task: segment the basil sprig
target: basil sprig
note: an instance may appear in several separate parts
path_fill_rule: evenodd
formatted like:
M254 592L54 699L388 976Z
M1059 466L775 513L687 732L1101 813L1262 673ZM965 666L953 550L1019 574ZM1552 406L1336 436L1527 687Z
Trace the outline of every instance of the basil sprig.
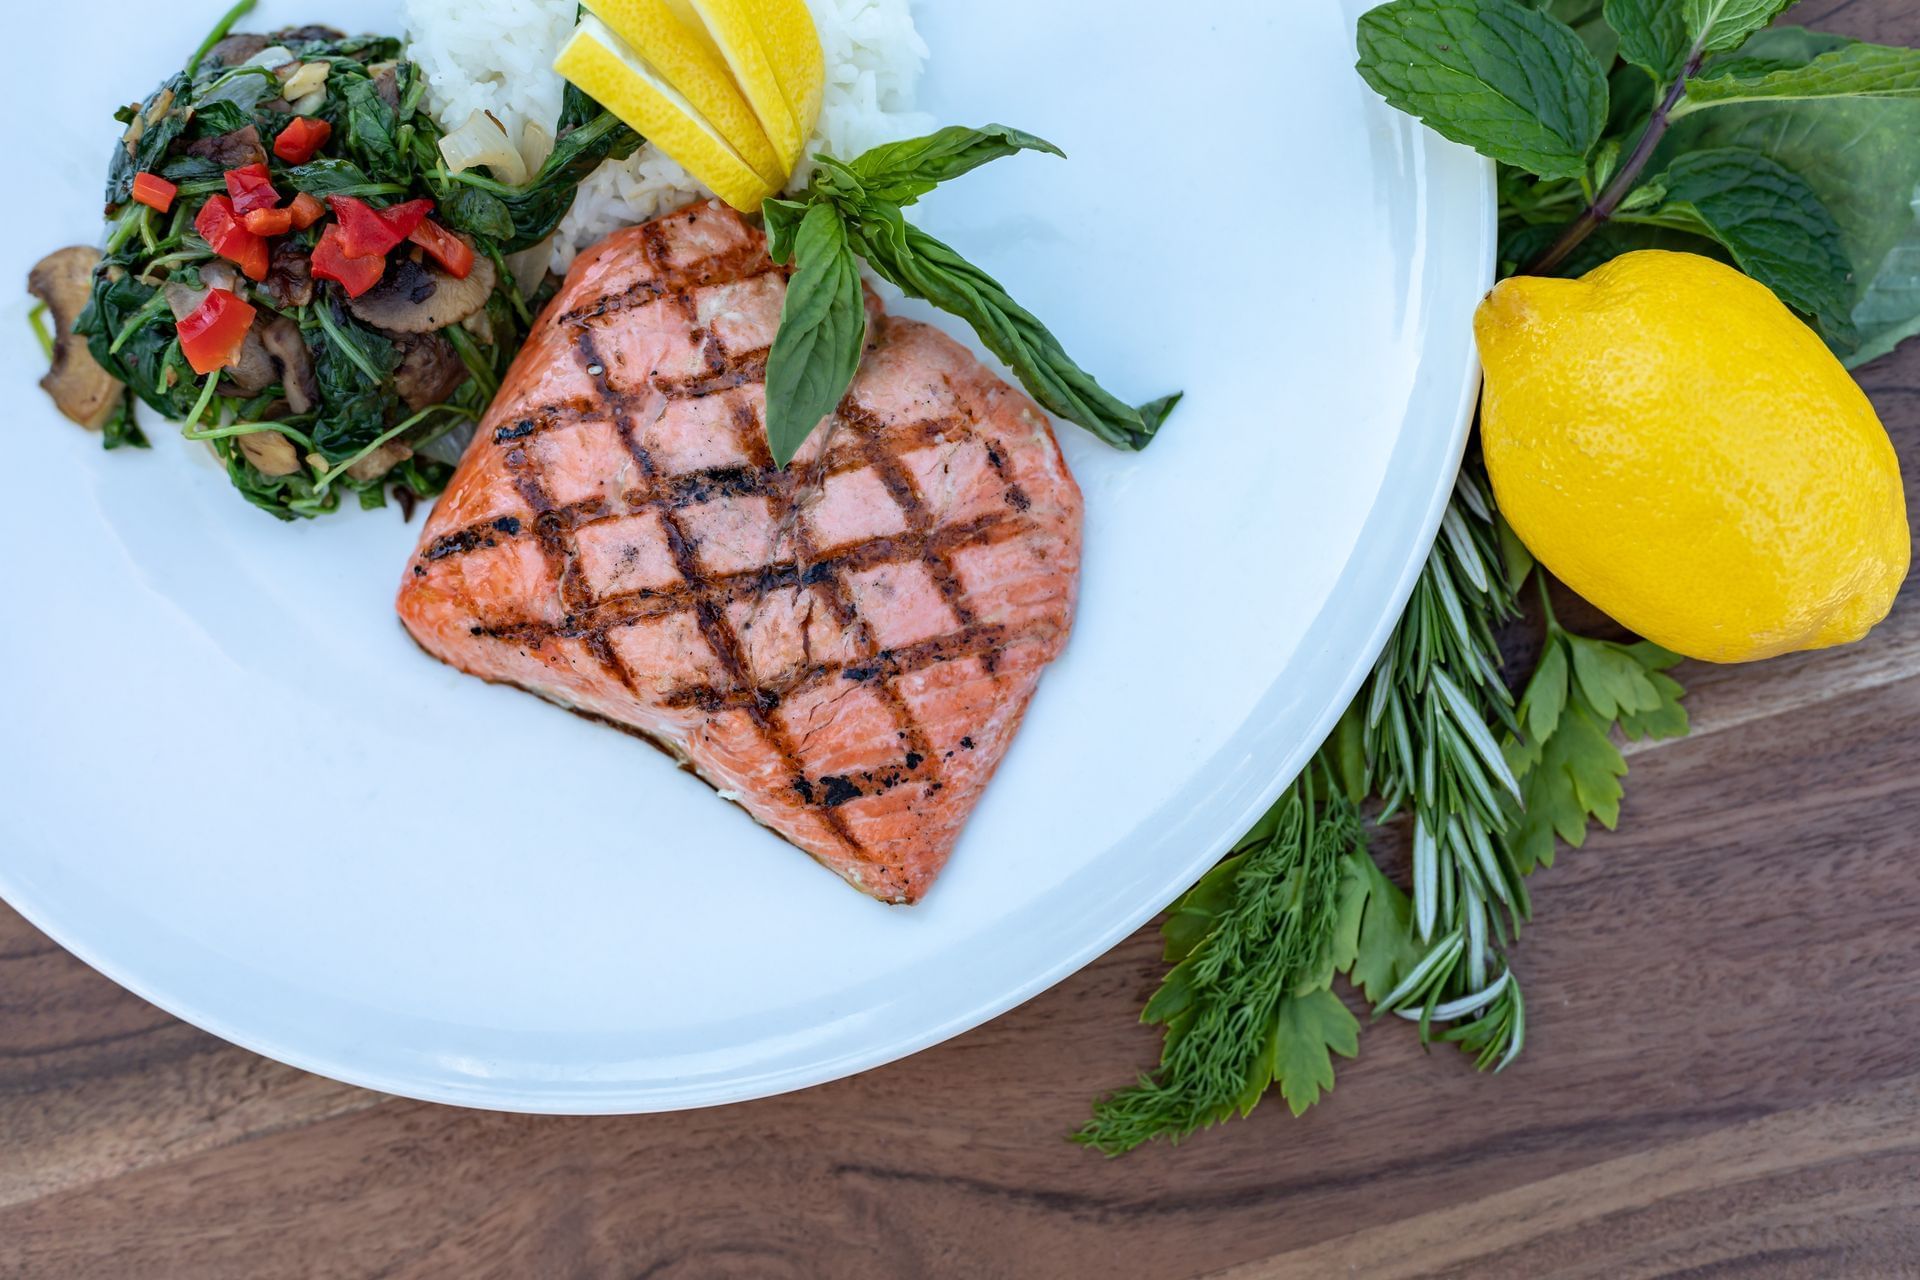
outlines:
M998 282L944 243L908 223L901 211L941 183L1023 149L1063 155L1052 143L1015 129L997 125L979 129L951 127L925 137L878 147L848 163L824 156L803 200L767 200L763 211L773 258L795 267L768 366L767 433L774 460L784 467L818 423L834 411L856 374L865 339L865 316L857 260L900 289L966 321L988 349L1006 363L1040 405L1118 447L1137 450L1147 446L1179 398L1178 393L1136 408L1113 396L1075 362L1041 322L1012 298Z

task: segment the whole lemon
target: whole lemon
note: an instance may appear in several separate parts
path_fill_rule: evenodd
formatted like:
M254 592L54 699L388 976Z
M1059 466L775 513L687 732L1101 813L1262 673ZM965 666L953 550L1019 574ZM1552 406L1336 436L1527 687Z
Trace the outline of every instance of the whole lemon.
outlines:
M1477 310L1475 330L1485 371L1481 421L1485 460L1501 510L1530 551L1572 589L1637 633L1684 655L1716 662L1736 662L1852 642L1886 616L1908 568L1911 545L1897 456L1868 399L1820 339L1765 287L1721 263L1695 255L1644 250L1619 257L1577 280L1513 277L1496 286Z

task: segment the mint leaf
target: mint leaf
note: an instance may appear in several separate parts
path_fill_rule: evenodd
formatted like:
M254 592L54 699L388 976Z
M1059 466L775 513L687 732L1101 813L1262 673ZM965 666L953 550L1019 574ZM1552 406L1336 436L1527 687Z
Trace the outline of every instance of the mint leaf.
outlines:
M769 447L776 465L784 468L819 423L836 409L856 374L865 339L866 317L860 276L841 214L831 203L810 206L793 236L793 257L797 265L786 292L780 324L766 366L766 427Z
M1659 86L1669 85L1680 75L1685 66L1691 47L1691 37L1678 7L1669 0L1606 0L1604 16L1619 36L1619 56L1646 71Z
M1697 110L1718 105L1762 101L1794 101L1839 98L1920 99L1920 51L1861 43L1845 46L1797 66L1736 63L1709 76L1692 80L1673 114L1676 119Z
M1723 52L1737 48L1792 4L1795 0L1683 0L1682 11L1691 41L1708 53Z
M1275 1011L1268 1047L1271 1075L1296 1118L1303 1113L1334 1085L1333 1052L1350 1059L1358 1054L1359 1022L1332 991L1321 989L1283 999Z
M1855 335L1851 342L1827 335L1848 366L1857 366L1887 353L1901 341L1920 332L1920 211L1914 207L1914 192L1920 188L1920 102L1902 98L1840 98L1730 103L1679 120L1661 150L1662 157L1702 148L1745 146L1760 149L1807 181L1840 227L1843 247L1856 272L1847 296ZM1762 32L1742 50L1736 65L1802 66L1833 51L1834 39L1789 27Z
M1607 84L1600 63L1572 30L1553 17L1509 0L1394 0L1363 15L1359 24L1359 69L1366 82L1394 106L1419 117L1439 133L1495 159L1547 178L1580 177L1607 116Z
M1828 341L1848 346L1856 340L1849 305L1853 271L1837 222L1807 181L1761 151L1738 146L1695 151L1680 155L1656 181L1665 189L1666 201L1654 216L1634 215L1659 224L1709 235L1727 248L1742 271L1772 289L1786 304L1816 319Z

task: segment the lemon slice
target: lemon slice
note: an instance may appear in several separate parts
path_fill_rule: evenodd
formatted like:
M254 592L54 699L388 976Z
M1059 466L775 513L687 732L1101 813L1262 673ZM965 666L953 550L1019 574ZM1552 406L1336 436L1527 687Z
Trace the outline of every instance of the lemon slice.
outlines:
M763 43L748 0L667 0L688 25L703 31L733 77L778 155L782 174L791 174L805 145L806 135L799 127L767 48Z
M751 15L792 114L803 146L818 122L824 87L824 56L818 33L805 0L747 0Z
M730 75L728 67L697 18L689 12L677 12L670 0L587 0L584 7L636 51L726 139L736 153L772 187L782 186L792 170L783 166L758 119Z
M753 213L775 189L675 87L599 19L587 15L554 61L554 70L652 142L735 209Z

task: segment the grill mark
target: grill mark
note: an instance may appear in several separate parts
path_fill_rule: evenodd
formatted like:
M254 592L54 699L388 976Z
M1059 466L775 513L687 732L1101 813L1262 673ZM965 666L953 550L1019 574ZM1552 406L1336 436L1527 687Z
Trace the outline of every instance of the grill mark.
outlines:
M773 263L760 248L751 245L681 269L665 265L665 247L650 223L641 237L648 257L659 277L637 281L617 294L606 295L592 306L563 313L557 320L561 324L579 325L672 298L681 297L699 289L747 282L784 269Z
M944 599L964 627L975 622L975 615L945 549L937 546L931 536L935 522L915 481L896 455L879 447L876 436L879 420L849 404L842 409L855 425L867 459L903 513L910 531L921 537L923 550L921 559Z

